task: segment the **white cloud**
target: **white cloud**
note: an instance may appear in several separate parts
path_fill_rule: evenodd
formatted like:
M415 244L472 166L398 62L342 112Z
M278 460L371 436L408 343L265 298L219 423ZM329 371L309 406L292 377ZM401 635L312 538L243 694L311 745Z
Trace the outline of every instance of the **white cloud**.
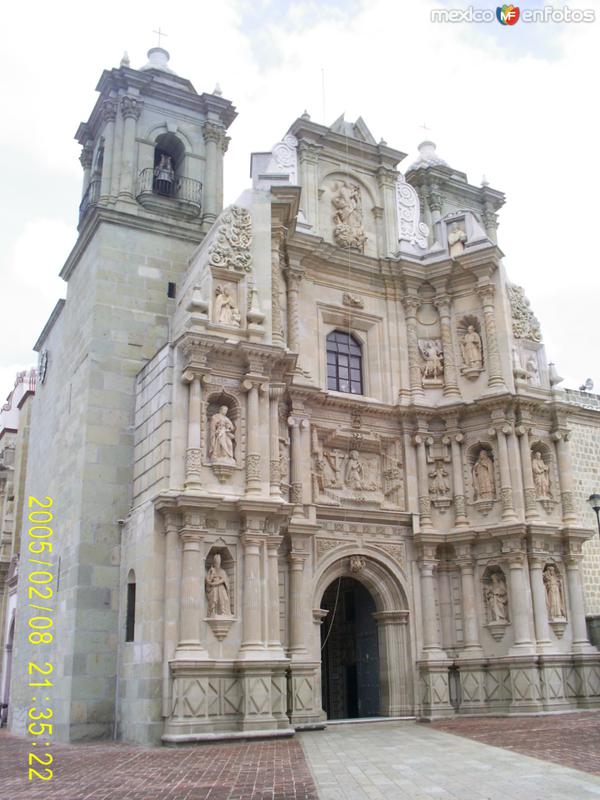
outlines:
M498 234L511 280L524 285L542 325L550 356L572 386L591 375L600 387L600 371L588 355L600 350L600 335L592 323L599 297L600 279L594 263L598 122L592 95L594 80L599 71L598 24L543 27L533 37L506 30L523 38L523 52L518 51L516 35L504 48L498 30L481 26L431 24L429 11L440 2L401 3L385 0L359 4L267 3L249 5L245 2L199 3L117 2L110 0L89 17L74 3L11 5L5 13L4 25L14 33L4 41L6 63L0 73L0 89L15 121L0 130L0 146L5 162L16 165L11 195L11 230L4 234L0 256L4 288L27 238L40 239L39 229L26 227L32 203L39 218L52 188L60 202L45 215L60 224L49 237L57 244L56 256L73 225L77 206L78 150L71 138L80 120L85 119L95 99L93 90L102 68L116 66L123 50L128 49L134 66L143 63L145 50L155 42L151 30L162 25L175 70L191 79L198 91L211 91L217 80L239 111L226 161L226 199L232 201L247 184L250 151L267 149L306 107L316 121L330 123L344 110L350 119L362 114L377 139L382 135L391 146L414 154L425 120L442 156L478 183L482 174L508 195ZM30 363L29 347L43 326L47 313L31 306L32 282L40 281L53 296L48 312L61 292L45 282L48 272L57 273L60 265L32 248L27 269L29 287L9 279L10 307L2 322L2 342L17 325L23 350L3 348L2 364ZM41 198L29 182L26 194L19 176L26 167L34 175Z

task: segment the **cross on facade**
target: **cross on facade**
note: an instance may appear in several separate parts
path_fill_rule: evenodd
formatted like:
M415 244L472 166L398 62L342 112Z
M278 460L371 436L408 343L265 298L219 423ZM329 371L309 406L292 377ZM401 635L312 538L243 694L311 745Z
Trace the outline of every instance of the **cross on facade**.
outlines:
M431 129L426 125L425 121L423 124L418 127L421 127L424 131L428 131Z
M159 25L158 31L157 29L153 31L158 37L158 47L162 46L161 45L161 36L166 37L169 35L165 33L163 33Z

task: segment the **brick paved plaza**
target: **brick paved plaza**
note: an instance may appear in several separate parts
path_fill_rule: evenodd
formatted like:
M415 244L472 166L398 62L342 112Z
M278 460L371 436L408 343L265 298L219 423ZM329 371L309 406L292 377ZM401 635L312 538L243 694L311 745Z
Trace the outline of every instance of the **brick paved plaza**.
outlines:
M29 742L1 732L0 737L0 799L89 800L526 800L586 800L600 796L600 712L585 712L545 717L469 718L426 724L411 722L386 722L331 726L325 731L303 733L290 740L192 746L175 749L150 749L110 743L82 745L53 745L55 776L51 783L28 783L26 765Z

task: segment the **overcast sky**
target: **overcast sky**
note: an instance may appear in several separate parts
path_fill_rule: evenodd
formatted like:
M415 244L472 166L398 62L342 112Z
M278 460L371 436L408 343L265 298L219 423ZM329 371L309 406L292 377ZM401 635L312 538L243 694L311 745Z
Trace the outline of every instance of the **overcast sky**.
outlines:
M499 241L511 281L522 284L540 321L549 357L569 386L576 387L590 376L600 391L598 307L600 303L600 267L598 256L599 113L597 84L600 73L600 6L598 0L568 4L571 8L595 8L596 22L589 24L432 24L431 8L465 8L467 3L378 0L321 0L317 2L262 0L104 2L93 5L36 1L3 7L0 83L5 122L0 128L4 201L0 237L0 399L10 392L16 371L37 363L32 347L57 299L64 295L66 286L57 275L75 240L82 172L73 136L80 121L87 119L96 99L95 86L103 69L117 66L126 49L135 68L144 64L158 25L169 35L162 42L171 53L170 67L191 81L199 92L212 90L217 82L240 112L229 132L233 139L226 157L226 202L232 202L249 182L249 153L269 149L306 108L316 122L329 124L344 111L350 121L362 114L374 136L409 154L401 169L411 163L422 138L434 138L440 155L477 185L484 173L492 186L505 192L508 200L500 216ZM495 4L479 2L475 7L495 9Z

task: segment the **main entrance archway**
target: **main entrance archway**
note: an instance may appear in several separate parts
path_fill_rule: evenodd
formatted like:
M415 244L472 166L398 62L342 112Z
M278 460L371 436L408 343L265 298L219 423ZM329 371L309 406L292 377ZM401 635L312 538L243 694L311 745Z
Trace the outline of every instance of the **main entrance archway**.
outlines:
M379 715L379 651L377 625L373 615L376 611L375 602L368 590L354 578L340 577L329 586L322 599L321 608L328 611L325 623L321 628L322 666L322 696L323 708L329 719L344 719Z
M365 547L358 553L349 547L324 559L316 579L313 605L315 621L320 621L320 641L313 643L320 653L323 709L328 718L333 719L372 716L397 716L414 714L414 665L412 661L408 602L404 588L405 576L387 556L373 547Z

